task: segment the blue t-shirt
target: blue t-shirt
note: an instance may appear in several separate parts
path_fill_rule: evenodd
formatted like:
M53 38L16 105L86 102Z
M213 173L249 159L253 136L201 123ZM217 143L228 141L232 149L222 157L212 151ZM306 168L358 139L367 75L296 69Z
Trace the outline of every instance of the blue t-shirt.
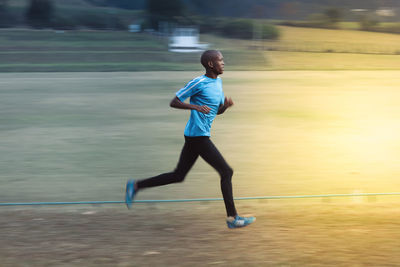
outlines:
M190 118L185 128L184 135L189 137L200 136L210 136L210 131L211 125L218 111L220 105L224 103L224 94L222 88L222 81L219 77L215 79L202 75L190 81L186 86L179 90L176 94L180 101L184 102L190 96L190 103L194 105L198 105L202 106L205 105L211 108L210 112L207 114L202 113L195 110L191 110Z

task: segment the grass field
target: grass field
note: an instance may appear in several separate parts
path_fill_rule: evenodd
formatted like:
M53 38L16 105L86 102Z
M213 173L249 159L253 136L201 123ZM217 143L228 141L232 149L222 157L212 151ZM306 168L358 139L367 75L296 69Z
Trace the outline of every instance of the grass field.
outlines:
M327 52L373 54L397 54L400 50L398 43L400 39L400 35L396 34L380 33L360 31L350 30L335 30L325 29L305 28L287 27L281 26L280 29L282 34L279 42L266 42L267 46L285 51L312 52Z
M15 201L98 200L118 200L122 197L123 184L128 177L146 177L174 168L183 140L183 129L188 116L187 112L169 109L168 104L176 90L192 77L201 73L185 72L146 72L142 73L119 73L1 74L1 98L0 139L2 176L1 195L2 201ZM396 176L399 172L398 127L396 122L400 113L396 100L399 95L397 88L397 71L293 72L227 72L224 76L225 92L236 100L236 106L225 115L217 118L213 131L215 141L235 170L235 182L238 189L237 196L258 195L277 195L392 191L400 185ZM213 170L201 162L193 171L191 183L178 185L168 190L151 190L143 193L143 198L219 196L218 179ZM198 188L210 187L205 193ZM23 194L16 193L23 187Z
M223 202L176 204L137 204L132 211L125 210L123 205L94 207L81 206L1 208L0 213L1 230L0 261L3 266L111 266L228 266L239 266L245 264L252 266L396 266L398 262L398 197L341 198L259 201L237 201L238 212L255 214L258 219L254 226L238 231L228 231L224 223ZM168 104L175 91L201 72L116 72L108 73L0 73L0 196L0 202L122 200L127 177L142 178L173 170L183 142L183 129L188 116L187 112L169 108ZM236 106L214 121L213 140L235 171L233 180L235 196L287 195L390 192L399 191L399 140L398 71L300 71L240 72L228 71L223 77L225 94L233 97ZM220 197L218 173L199 159L184 183L140 192L137 199L159 199Z
M21 30L0 30L0 72L48 72L145 71L202 71L198 63L199 53L185 54L168 52L168 43L166 39L146 34L135 34L126 32L98 31L67 31L63 33L57 33L53 31L36 31L19 29ZM399 52L400 35L346 30L333 30L289 27L279 26L281 33L280 40L262 42L221 38L214 35L202 35L200 40L210 44L211 48L221 50L225 56L229 70L391 70L400 69Z

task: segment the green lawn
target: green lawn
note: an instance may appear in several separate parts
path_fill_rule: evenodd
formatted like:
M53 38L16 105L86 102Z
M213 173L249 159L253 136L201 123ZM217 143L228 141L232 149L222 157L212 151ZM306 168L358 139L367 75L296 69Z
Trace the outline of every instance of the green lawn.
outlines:
M136 71L159 70L202 70L199 61L200 53L174 53L168 51L168 40L147 34L138 34L126 32L88 31L74 31L62 33L52 31L2 30L0 36L0 72L31 72L38 71L42 72L83 71ZM266 62L261 51L250 51L235 45L222 49L226 54L228 63L235 69L266 69Z
M200 53L174 53L168 51L168 40L147 34L137 34L125 32L101 31L67 31L63 33L52 31L0 30L0 72L66 72L127 71L183 71L202 71L199 62ZM222 38L214 35L202 35L200 40L210 44L210 48L222 50L226 61L227 67L231 70L380 70L384 69L388 70L399 69L398 56L400 49L397 45L400 41L400 35L346 30L332 30L290 27L279 26L281 37L279 41L267 41L263 42Z
M183 131L189 112L169 108L168 104L177 89L202 72L116 72L112 73L13 73L0 75L0 166L1 172L0 187L1 201L40 201L121 200L126 179L147 177L171 170L175 167L183 141ZM223 75L225 94L234 98L235 106L225 114L217 118L213 126L213 139L235 171L234 182L236 196L289 195L399 191L398 136L400 132L397 121L400 111L398 104L398 71L304 71L242 72L228 71ZM220 197L218 174L200 159L185 184L145 191L140 198Z

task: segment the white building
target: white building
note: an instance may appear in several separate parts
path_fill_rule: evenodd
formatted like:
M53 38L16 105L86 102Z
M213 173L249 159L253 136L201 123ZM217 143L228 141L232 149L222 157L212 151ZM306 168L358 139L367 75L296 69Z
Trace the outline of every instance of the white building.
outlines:
M209 45L204 43L203 44L199 43L199 33L198 29L189 27L184 27L186 28L175 28L170 38L169 51L176 52L199 52L203 51L208 48Z

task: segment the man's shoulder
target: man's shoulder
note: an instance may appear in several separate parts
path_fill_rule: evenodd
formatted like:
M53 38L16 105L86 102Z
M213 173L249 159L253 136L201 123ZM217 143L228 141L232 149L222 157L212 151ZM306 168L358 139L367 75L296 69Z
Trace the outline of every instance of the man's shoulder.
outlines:
M189 81L185 87L188 88L188 87L191 88L198 88L202 86L202 85L206 80L206 79L203 74L203 76L200 76L196 77Z
M205 75L201 75L201 76L196 77L191 80L190 82L200 82L205 80L207 79L203 76Z

